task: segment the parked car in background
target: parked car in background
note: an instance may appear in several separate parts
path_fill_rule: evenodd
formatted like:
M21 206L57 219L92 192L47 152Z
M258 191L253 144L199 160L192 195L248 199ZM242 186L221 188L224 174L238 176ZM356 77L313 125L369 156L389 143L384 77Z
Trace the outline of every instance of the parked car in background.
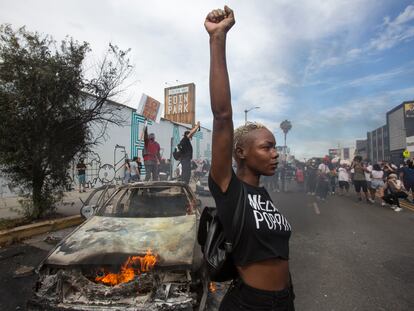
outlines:
M196 183L196 191L195 189L196 194L204 196L209 196L211 195L208 184L208 176L202 176Z

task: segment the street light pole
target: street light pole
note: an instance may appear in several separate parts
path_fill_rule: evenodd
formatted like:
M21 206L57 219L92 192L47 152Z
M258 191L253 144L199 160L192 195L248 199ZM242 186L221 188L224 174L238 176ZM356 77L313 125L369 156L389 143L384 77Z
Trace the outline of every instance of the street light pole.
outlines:
M253 107L249 109L244 110L245 114L245 124L247 124L247 113L252 110L254 109L258 109L261 107L255 106L257 107Z

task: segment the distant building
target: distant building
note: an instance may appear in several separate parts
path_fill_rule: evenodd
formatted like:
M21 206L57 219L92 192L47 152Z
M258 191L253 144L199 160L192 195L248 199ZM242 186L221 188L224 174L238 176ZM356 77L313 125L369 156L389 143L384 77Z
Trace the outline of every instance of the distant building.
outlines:
M356 149L353 147L342 147L344 148L329 149L328 152L329 156L333 158L336 157L337 157L343 160L352 160L355 155L355 153Z
M367 133L367 157L372 163L376 163L384 161L389 161L390 159L389 145L388 128L386 124L376 129Z
M356 140L356 146L355 155L357 155L361 156L364 160L368 159L367 144L367 139L363 140Z
M406 148L411 153L410 158L414 157L414 101L406 101L387 112L386 116L388 131L389 147L390 161L396 164L400 164L404 161L403 152Z

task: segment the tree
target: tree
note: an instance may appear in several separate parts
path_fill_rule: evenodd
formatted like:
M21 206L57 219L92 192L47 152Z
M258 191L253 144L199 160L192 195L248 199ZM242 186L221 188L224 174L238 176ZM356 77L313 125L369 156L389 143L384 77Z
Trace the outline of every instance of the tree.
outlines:
M86 151L100 142L109 123L122 125L124 121L115 106L106 104L107 100L118 94L121 86L132 70L127 55L129 51L122 51L116 46L110 44L107 53L99 66L95 77L89 79L85 77L84 65L85 57L90 50L88 42L79 43L71 38L66 38L58 45L52 37L30 32L23 27L15 31L8 25L0 25L0 171L10 179L13 186L18 187L27 198L26 207L30 206L25 215L34 218L40 218L54 209L54 203L61 198L63 188L67 181L67 171L74 156ZM92 127L100 130L98 135L92 135Z
M292 126L291 122L287 120L283 120L285 121L281 122L280 127L282 130L284 134L284 145L286 149L286 139L287 133L291 130Z

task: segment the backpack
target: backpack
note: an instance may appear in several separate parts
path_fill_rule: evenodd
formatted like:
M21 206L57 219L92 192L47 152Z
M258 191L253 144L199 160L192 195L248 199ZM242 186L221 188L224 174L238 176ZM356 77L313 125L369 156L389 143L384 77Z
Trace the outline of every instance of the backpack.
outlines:
M214 282L222 282L231 280L238 277L238 272L233 262L231 255L232 252L238 245L243 228L245 219L246 199L243 205L241 203L246 191L245 186L242 182L241 184L241 189L233 219L232 226L232 236L230 240L226 239L222 225L218 217L217 210L215 207L205 207L201 216L197 238L202 250L207 272L210 280Z
M174 148L173 153L173 158L178 161L180 161L183 155L182 148L181 144L178 144L177 147Z

